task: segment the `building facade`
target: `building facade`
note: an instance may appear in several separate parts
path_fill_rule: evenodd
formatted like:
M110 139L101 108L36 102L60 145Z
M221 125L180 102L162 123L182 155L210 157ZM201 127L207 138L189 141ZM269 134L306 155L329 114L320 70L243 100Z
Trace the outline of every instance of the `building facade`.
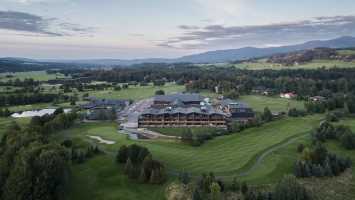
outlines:
M148 109L143 112L139 117L138 122L138 126L143 128L154 127L215 127L226 128L228 123L228 116L224 113L214 108L206 103L201 95L197 94L175 94L171 95L160 95L155 97L152 106Z

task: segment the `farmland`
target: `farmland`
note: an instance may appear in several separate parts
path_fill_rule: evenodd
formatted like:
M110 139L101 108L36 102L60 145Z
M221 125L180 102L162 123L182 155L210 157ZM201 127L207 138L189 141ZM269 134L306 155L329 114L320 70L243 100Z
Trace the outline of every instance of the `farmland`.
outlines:
M49 74L45 71L28 71L30 72L25 72L7 73L1 73L0 76L0 81L5 81L19 79L19 80L30 79L30 78L36 81L47 81L52 79L61 78L66 78L64 75L59 73L55 74Z

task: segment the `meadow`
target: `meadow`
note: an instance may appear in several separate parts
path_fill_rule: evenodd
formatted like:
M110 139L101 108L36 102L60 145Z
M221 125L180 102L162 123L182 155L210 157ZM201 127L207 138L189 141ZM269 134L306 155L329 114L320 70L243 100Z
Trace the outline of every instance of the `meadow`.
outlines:
M147 98L154 96L156 91L159 90L164 90L166 94L181 92L185 91L185 86L181 85L177 85L174 83L168 83L163 86L155 86L151 84L147 86L141 86L137 85L137 86L130 85L128 89L124 89L117 91L113 90L113 88L107 89L109 90L97 91L88 91L89 96L93 96L98 98L113 99L126 99L139 100Z
M49 74L45 71L31 71L27 72L23 72L7 73L0 73L0 81L4 81L3 82L10 80L14 80L18 79L22 80L32 78L33 80L40 81L46 81L58 78L67 78L69 77L65 77L64 74L57 73L55 74ZM8 77L8 76L12 76L13 77Z
M246 96L241 96L238 100L242 101L246 103L250 106L256 111L261 112L263 112L265 107L267 107L273 112L285 112L290 108L304 109L304 102L302 101L298 101L294 99L286 99L278 97L272 97L257 95L244 95Z

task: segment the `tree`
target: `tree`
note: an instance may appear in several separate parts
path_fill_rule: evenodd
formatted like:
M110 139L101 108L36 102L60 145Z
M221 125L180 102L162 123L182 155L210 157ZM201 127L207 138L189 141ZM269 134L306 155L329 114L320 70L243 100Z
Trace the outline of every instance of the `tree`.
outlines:
M197 190L199 189L194 189L192 196L192 200L203 200L203 198L201 196L199 191Z
M213 182L210 187L211 189L211 200L220 200L221 198L221 189L218 183L217 182Z
M230 189L234 192L236 192L240 190L240 185L236 177L234 177L231 184L231 188Z
M119 163L126 163L128 158L128 149L126 145L122 145L119 150L116 156L116 161Z
M191 129L187 128L187 129L183 131L181 138L181 139L183 142L191 144L193 140L193 135Z
M132 173L134 166L133 168L133 164L130 158L128 158L125 165L124 169L124 173L129 176L131 175L129 174L133 174Z
M179 178L180 182L184 184L185 185L187 185L190 181L191 179L189 173L188 173L184 171L185 172L181 172L179 175Z
M303 144L299 144L297 147L297 151L298 153L302 153L305 148L305 145Z
M355 137L353 133L348 131L346 132L340 137L340 141L343 147L350 150L355 148Z
M163 90L157 90L155 93L155 95L165 95L165 91Z
M271 112L269 108L267 107L265 107L264 110L263 117L262 117L264 121L269 122L273 120L273 117Z
M274 194L273 199L276 200L307 200L311 199L311 197L306 190L302 185L298 183L296 177L295 177L291 175L287 175L277 184L274 190Z
M225 97L227 98L234 99L238 99L240 95L236 90L231 90L233 91L230 91L224 94Z
M246 195L249 189L247 183L245 182L243 182L241 186L241 191L243 195Z

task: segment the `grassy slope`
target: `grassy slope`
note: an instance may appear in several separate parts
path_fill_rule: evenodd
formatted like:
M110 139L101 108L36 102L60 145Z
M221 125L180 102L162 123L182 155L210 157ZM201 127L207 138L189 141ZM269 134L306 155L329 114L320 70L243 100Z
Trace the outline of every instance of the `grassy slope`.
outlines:
M153 200L157 200L164 199L164 187L157 185L138 184L135 182L128 179L123 173L122 168L117 166L114 162L111 156L101 155L102 156L97 156L83 164L79 165L74 165L72 168L72 173L73 175L69 195L70 200L88 199L103 200L115 200L119 199L132 200L140 199Z
M193 147L172 141L134 141L128 140L126 136L117 133L116 123L91 123L81 124L69 130L64 131L56 135L54 139L59 142L65 138L76 138L91 142L95 142L87 137L87 135L97 135L109 140L117 141L115 145L100 145L106 150L108 154L97 157L82 165L75 165L73 168L73 185L71 188L70 199L118 199L122 198L127 199L138 199L144 197L147 199L159 199L163 198L163 187L141 185L127 180L122 174L121 168L113 163L115 153L120 145L127 144L138 143L148 147L156 159L162 160L166 164L169 171L174 170L186 170L195 174L199 175L203 172L215 171L217 175L221 175L231 177L236 174L238 170L249 163L253 163L256 156L267 149L292 137L303 134L318 125L321 116L313 116L305 118L290 118L270 123L262 127L250 129L240 134L236 134L217 138L208 142L201 147ZM285 173L289 173L293 161L292 154L287 154L294 151L294 147L292 143L286 150L286 156L284 151L280 151L280 155L276 152L270 156L271 160L267 159L248 176L243 179L256 183L268 183L276 181Z
M247 164L247 162L260 152L289 138L310 130L318 124L320 116L312 116L312 117L293 119L286 119L270 123L259 128L253 128L245 131L241 134L235 134L228 136L219 137L206 143L200 147L193 147L176 142L168 141L138 141L138 143L148 147L156 157L165 162L169 169L180 170L186 170L198 174L211 171L222 174L233 174L231 171L237 170ZM116 152L120 145L133 143L134 141L127 140L125 135L117 134L114 124L92 123L94 124L84 124L68 131L64 131L61 135L67 137L79 137L85 140L89 140L86 135L97 135L109 140L113 140L117 142L115 145L104 147L111 152Z
M355 163L355 150L347 150L342 147L341 146L338 141L328 141L326 144L328 148L330 151L343 156L350 157L353 163L354 166ZM343 120L336 124L343 124L349 126L355 134L355 119L346 119L348 120ZM354 187L353 186L351 193L352 197L355 198L355 187ZM353 177L355 177L355 171L353 166L352 174ZM355 186L355 180L353 178L353 185Z

